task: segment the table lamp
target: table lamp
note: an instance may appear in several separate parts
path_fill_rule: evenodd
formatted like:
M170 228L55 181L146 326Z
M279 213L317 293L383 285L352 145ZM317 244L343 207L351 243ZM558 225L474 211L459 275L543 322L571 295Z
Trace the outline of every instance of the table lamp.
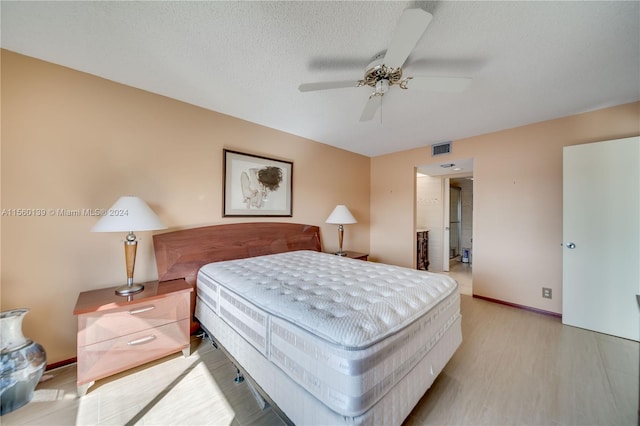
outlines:
M143 291L144 287L142 284L133 284L133 278L137 245L137 241L134 231L147 231L167 228L159 218L143 200L135 196L124 196L119 198L116 202L94 226L91 230L93 232L128 232L124 243L126 263L127 279L127 284L119 287L115 291L116 295L127 296Z
M343 244L344 224L352 224L357 223L357 221L345 205L337 205L330 215L326 220L326 223L333 224L338 224L339 244L339 251L334 254L341 256L345 256L347 254L342 250Z

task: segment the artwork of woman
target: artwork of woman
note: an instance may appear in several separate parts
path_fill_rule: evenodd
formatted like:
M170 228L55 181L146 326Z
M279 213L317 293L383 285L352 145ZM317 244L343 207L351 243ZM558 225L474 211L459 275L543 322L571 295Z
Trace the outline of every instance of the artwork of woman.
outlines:
M279 167L268 166L261 168L251 168L241 173L241 185L243 196L243 201L249 210L251 207L262 208L268 200L268 193L277 190L282 180L282 171Z

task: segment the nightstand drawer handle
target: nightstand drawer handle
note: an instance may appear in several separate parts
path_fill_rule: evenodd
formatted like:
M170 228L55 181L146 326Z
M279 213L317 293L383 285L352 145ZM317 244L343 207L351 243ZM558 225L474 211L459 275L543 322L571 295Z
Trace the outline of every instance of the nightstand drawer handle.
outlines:
M155 335L152 335L145 337L135 340L128 342L128 345L134 346L135 345L140 345L151 341L156 339L156 337Z
M143 313L151 310L155 309L155 306L147 306L149 307L144 307L139 309L131 310L128 312L132 315Z

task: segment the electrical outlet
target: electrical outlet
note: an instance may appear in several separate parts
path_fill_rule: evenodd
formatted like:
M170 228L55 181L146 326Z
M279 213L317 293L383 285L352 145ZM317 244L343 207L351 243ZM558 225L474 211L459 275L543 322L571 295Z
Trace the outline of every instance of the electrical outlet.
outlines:
M552 290L551 288L547 288L543 287L542 290L542 297L545 298L552 299Z

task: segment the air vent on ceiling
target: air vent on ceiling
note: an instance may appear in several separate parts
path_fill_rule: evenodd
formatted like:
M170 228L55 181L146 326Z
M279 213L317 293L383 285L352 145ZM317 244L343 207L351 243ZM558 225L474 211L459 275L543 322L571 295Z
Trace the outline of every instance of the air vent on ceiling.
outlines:
M435 156L447 154L451 153L451 142L444 142L446 143L433 144L432 147L432 156Z

